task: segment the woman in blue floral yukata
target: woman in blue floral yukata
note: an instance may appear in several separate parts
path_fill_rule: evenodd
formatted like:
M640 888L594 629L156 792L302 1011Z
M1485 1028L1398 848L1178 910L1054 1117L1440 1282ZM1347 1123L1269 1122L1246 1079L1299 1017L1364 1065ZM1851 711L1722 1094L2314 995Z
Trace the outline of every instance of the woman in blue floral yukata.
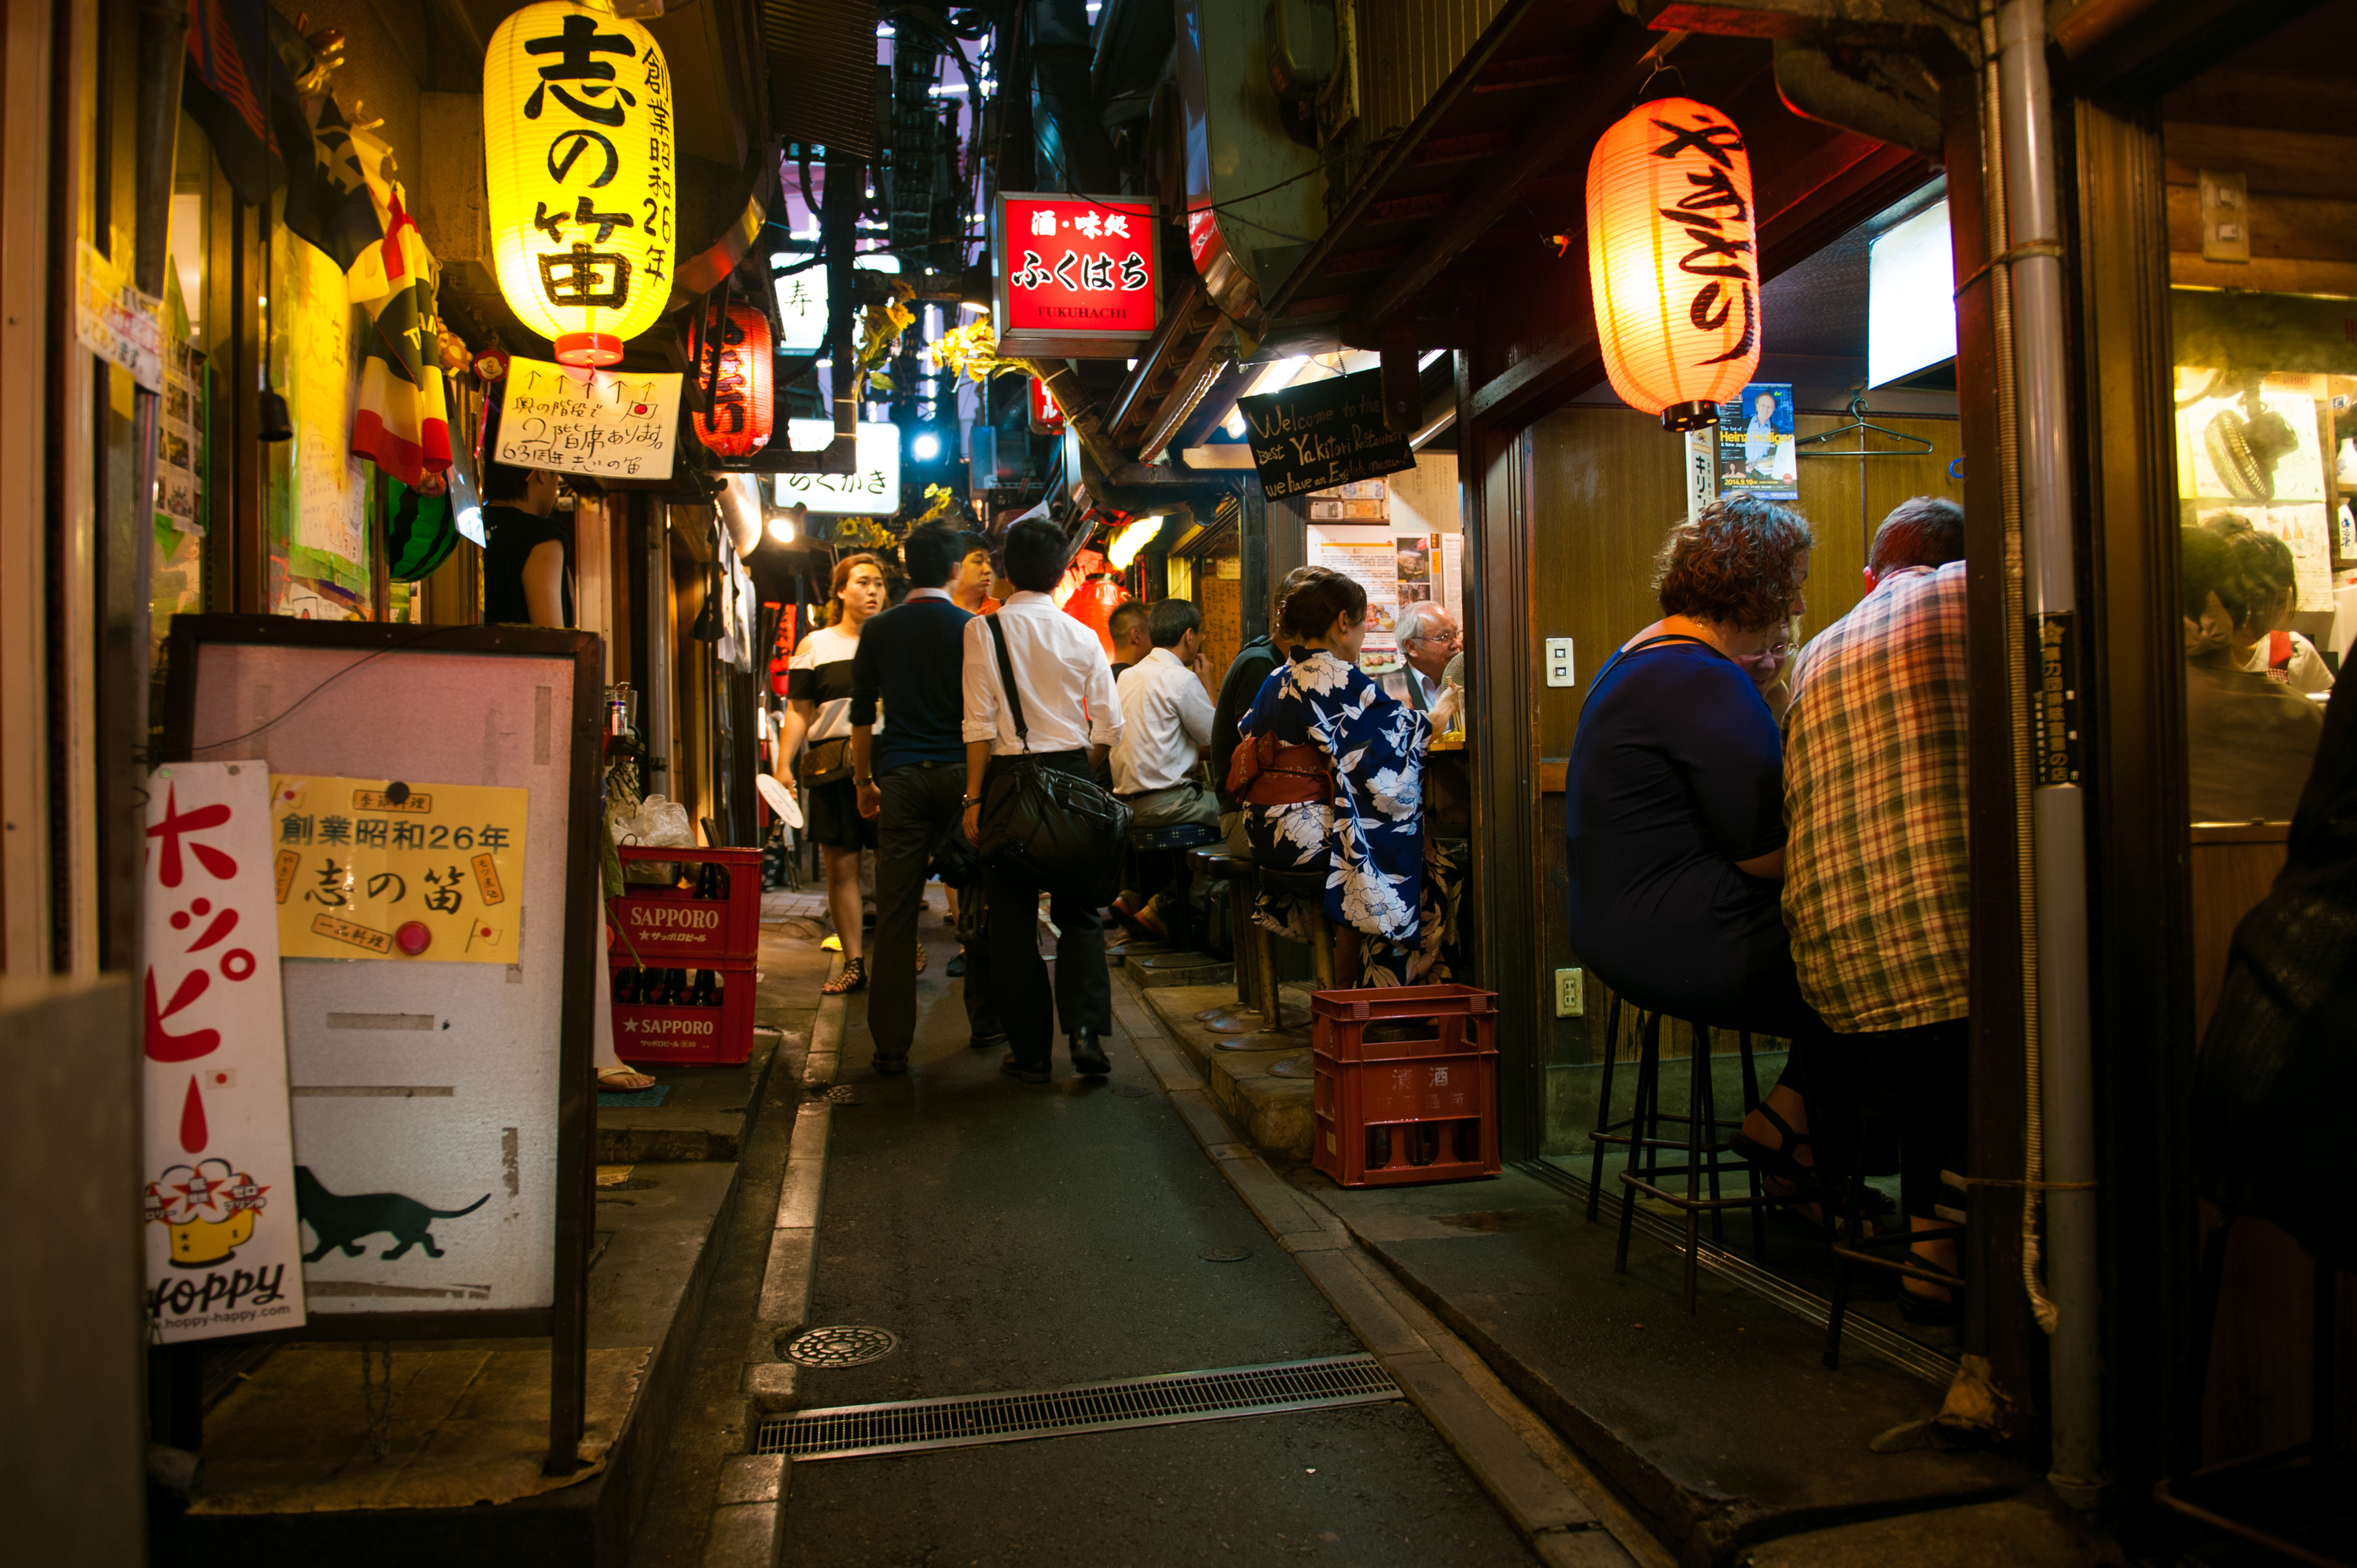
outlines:
M1427 870L1422 805L1428 725L1425 715L1389 696L1355 663L1368 628L1366 593L1354 580L1331 572L1295 589L1281 609L1278 637L1289 660L1270 675L1243 719L1229 789L1244 801L1247 832L1256 864L1290 870L1327 870L1324 913L1336 929L1336 970L1343 986L1421 984L1447 978L1440 953L1448 931L1443 890ZM1293 898L1264 894L1254 908L1258 922L1297 941L1312 940L1311 912Z

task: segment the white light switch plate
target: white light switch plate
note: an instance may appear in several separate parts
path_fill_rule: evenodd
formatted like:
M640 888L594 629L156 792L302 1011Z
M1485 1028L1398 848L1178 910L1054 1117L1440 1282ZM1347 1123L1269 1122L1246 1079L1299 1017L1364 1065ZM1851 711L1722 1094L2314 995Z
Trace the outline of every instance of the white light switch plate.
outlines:
M1544 646L1544 666L1546 685L1553 687L1571 687L1577 685L1573 639L1566 638L1546 638Z

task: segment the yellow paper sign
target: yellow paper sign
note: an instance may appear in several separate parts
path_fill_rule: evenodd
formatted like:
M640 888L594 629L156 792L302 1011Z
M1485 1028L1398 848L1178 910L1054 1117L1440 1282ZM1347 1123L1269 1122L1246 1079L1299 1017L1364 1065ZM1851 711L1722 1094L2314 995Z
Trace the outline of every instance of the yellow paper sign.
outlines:
M518 961L528 789L302 776L272 777L272 831L281 952L286 957L512 963Z

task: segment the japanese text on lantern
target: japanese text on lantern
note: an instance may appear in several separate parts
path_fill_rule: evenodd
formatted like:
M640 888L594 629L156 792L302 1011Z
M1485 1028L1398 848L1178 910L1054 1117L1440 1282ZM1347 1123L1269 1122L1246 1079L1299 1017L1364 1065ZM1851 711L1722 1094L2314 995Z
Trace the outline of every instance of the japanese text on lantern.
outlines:
M272 874L282 950L286 957L404 960L511 963L518 961L528 789L274 775L271 780Z
M1006 320L1000 336L1082 335L1146 336L1155 330L1157 308L1156 234L1150 205L1103 201L1084 198L1009 197L1004 198L999 270L1005 287Z
M1760 341L1755 224L1749 166L1741 132L1717 111L1691 99L1674 98L1642 103L1605 132L1589 163L1587 195L1589 276L1605 367L1615 392L1631 406L1660 414L1674 430L1710 424L1717 409L1749 381L1758 362Z
M276 934L270 915L264 763L178 764L150 778L144 903L146 961L142 983L148 1305L154 1334L166 1342L289 1326L304 1322Z
M500 291L525 323L552 340L561 363L595 367L619 360L622 342L646 329L667 299L674 253L674 154L670 81L662 55L651 36L635 22L558 0L542 0L510 16L495 35L486 58L484 105L491 224Z

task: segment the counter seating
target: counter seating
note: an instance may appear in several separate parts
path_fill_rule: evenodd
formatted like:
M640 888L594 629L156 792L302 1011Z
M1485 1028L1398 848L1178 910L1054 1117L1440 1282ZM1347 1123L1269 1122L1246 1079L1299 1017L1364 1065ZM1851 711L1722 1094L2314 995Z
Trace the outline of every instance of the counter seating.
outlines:
M1192 906L1184 895L1189 866L1188 851L1221 842L1219 830L1205 824L1184 823L1165 826L1132 827L1126 838L1133 865L1138 868L1139 886L1147 884L1147 867L1158 873L1150 879L1154 886L1178 895L1166 901L1165 923L1173 954L1188 954L1195 949L1198 933Z
M1615 1271L1625 1272L1637 1197L1641 1192L1681 1211L1685 1225L1683 1305L1690 1314L1695 1306L1701 1218L1709 1215L1714 1243L1724 1245L1724 1213L1732 1208L1750 1210L1754 1258L1765 1263L1765 1210L1778 1201L1763 1191L1758 1170L1730 1149L1726 1136L1739 1129L1742 1120L1717 1118L1710 1048L1713 1031L1706 1026L1690 1025L1695 1041L1684 1113L1664 1111L1660 1102L1660 1041L1665 1015L1636 1008L1614 993L1607 1011L1606 1047L1592 1144L1587 1218L1597 1218L1606 1144L1626 1147ZM1629 1116L1613 1121L1611 1091L1624 1011L1640 1040L1636 1090ZM1751 1034L1741 1031L1738 1044L1745 1114L1760 1103ZM1749 1193L1728 1197L1721 1186L1723 1176L1743 1176ZM1663 1150L1684 1154L1684 1164L1663 1165ZM1682 1129L1678 1136L1663 1136L1665 1124ZM1682 1194L1666 1184L1684 1177Z

